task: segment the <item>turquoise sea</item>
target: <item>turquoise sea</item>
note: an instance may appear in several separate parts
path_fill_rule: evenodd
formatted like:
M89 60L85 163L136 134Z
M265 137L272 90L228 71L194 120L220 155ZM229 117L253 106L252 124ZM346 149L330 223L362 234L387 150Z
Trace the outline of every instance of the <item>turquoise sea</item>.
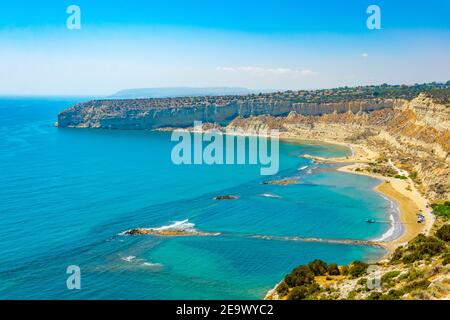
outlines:
M69 129L53 127L58 112L85 98L41 98L0 98L0 299L259 299L295 266L319 258L329 262L347 263L353 260L375 260L385 253L382 249L368 246L284 240L283 236L314 237L328 239L370 239L379 237L389 229L387 224L364 222L368 217L387 221L391 204L372 190L378 182L371 178L340 173L325 165L318 165L297 156L305 153L321 156L338 156L349 154L346 148L328 145L284 143L280 144L280 172L273 179L296 176L301 184L288 186L262 185L268 178L260 175L259 166L253 165L177 166L171 163L171 150L175 143L170 141L170 133ZM190 237L120 236L121 232L134 227L160 227L187 219L200 232L221 232L220 236ZM81 290L68 290L66 286L66 267L74 264L81 268ZM226 194L238 195L241 199L230 201L214 201L212 197Z

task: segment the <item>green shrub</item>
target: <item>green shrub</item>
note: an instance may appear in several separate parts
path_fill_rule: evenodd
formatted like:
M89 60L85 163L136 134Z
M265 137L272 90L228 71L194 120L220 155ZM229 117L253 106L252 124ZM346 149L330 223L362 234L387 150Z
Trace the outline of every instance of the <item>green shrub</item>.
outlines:
M294 287L299 286L306 284L310 284L314 282L314 273L310 270L308 266L306 266L302 265L294 269L291 273L292 274L287 275L284 280L286 284L290 287Z
M308 289L304 286L297 286L292 289L288 296L288 300L302 300L306 298L308 294Z
M381 278L381 283L387 287L388 287L392 286L394 278L396 278L402 272L398 271L389 271L391 272L386 272Z
M427 289L431 282L425 279L422 280L419 280L409 283L403 287L403 289L405 292L409 292L414 290L418 290L418 289L422 290Z
M326 274L327 270L327 265L324 261L317 259L308 264L309 269L315 274L313 275L320 276Z
M447 242L450 241L450 224L449 224L442 226L438 231L437 229L436 235L438 238L442 240Z
M347 266L342 266L340 270L341 274L345 276L348 275L349 271L349 267Z
M368 266L366 263L358 261L355 261L350 264L349 271L348 270L349 275L353 278L356 278L361 276L365 274L367 270Z
M417 252L413 252L408 254L407 254L403 257L402 261L405 263L411 263L422 259L422 256Z
M356 291L353 291L349 292L349 293L346 299L349 300L355 300L357 293Z
M401 247L396 248L393 254L392 253L391 262L392 263L400 262L401 258L402 258L404 249L403 246L399 246Z
M446 265L450 263L450 253L446 253L443 255L443 259L442 264L445 265Z
M372 292L367 298L367 300L380 300L382 296L382 293L380 292Z
M367 278L361 278L357 281L357 285L360 285L365 286L367 283Z
M320 286L320 285L316 283L311 283L313 284L307 285L308 291L308 296L312 296L317 293L323 291Z
M283 296L287 294L288 294L289 291L289 287L284 281L280 283L276 288L277 293Z
M450 201L445 201L444 203L438 204L436 203L431 205L431 206L433 209L434 214L441 217L445 219L449 219L450 217Z
M413 268L406 274L406 279L410 282L415 280L420 279L424 277L424 272L420 270Z
M340 275L340 271L337 265L338 264L332 264L328 265L327 271L329 275Z
M398 300L402 298L400 297L404 294L403 291L399 290L395 290L391 289L387 294L383 294L380 298L380 300Z
M410 263L414 262L418 260L427 259L433 256L440 254L444 251L446 247L445 243L438 239L434 237L427 237L421 234L411 241L409 243L403 254L402 261L405 263Z

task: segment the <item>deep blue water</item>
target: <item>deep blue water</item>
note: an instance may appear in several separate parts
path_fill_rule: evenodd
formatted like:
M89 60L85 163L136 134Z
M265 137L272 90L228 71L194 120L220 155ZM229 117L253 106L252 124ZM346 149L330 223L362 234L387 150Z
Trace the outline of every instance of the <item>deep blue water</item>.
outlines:
M291 236L352 239L367 239L378 237L389 228L385 224L366 224L366 217L386 220L388 203L371 189L378 183L374 179L326 170L297 155L305 153L322 156L340 156L349 152L345 148L326 145L284 143L280 145L280 173L269 179L298 176L302 184L289 186L261 185L268 178L260 176L259 166L251 165L179 166L173 165L170 156L173 145L169 133L117 131L57 128L53 126L58 112L83 99L77 98L0 98L0 298L109 299L238 299L260 298L295 266L319 258L329 262L346 263L356 259L374 260L384 253L381 249L364 246L265 239L257 239L254 235L275 236ZM159 227L187 218L198 231L221 232L221 236L164 238L151 236L132 237L118 236L120 232L135 227ZM81 290L68 290L66 286L66 267L77 264L81 269ZM241 199L230 201L213 201L214 195L238 194ZM260 196L268 193L280 196L276 199Z

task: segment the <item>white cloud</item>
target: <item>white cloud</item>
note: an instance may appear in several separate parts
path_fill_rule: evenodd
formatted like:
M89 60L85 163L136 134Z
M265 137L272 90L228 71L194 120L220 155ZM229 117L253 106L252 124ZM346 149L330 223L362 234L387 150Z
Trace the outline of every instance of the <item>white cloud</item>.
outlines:
M362 52L361 57L366 58L369 56L368 53L363 53Z
M288 68L280 68L282 67L274 68L266 68L251 66L244 66L242 67L217 67L216 70L231 73L244 73L256 75L261 76L275 75L279 75L284 76L284 75L291 76L310 76L315 75L318 73L310 70L300 70Z

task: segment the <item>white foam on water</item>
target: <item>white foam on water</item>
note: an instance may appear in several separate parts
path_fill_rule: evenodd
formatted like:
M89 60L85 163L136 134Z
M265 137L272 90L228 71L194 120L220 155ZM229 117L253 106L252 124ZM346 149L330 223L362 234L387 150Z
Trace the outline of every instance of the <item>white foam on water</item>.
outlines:
M203 236L217 236L221 234L218 232L214 233L200 232L195 228L195 224L194 223L190 223L188 219L185 220L179 221L174 221L173 223L159 227L153 228L138 228L141 229L146 230L150 232L165 232L170 231L181 232L187 234L191 234ZM134 229L129 229L131 230L124 231L118 234L121 236L127 235L129 231Z
M163 267L163 265L159 263L144 262L143 261L142 266L147 267L154 269L156 268L158 269Z
M272 198L281 198L281 196L275 194L267 193L262 193L264 194L260 194L260 196Z
M380 194L385 200L389 202L389 209L390 213L389 218L390 227L380 238L374 239L372 240L374 241L386 241L393 240L401 236L401 235L403 231L403 227L400 221L400 212L397 205L396 204L393 200L387 197L382 194Z
M129 256L121 258L121 260L128 262L130 262L136 258L136 256Z
M162 264L158 263L153 263L141 258L137 258L136 256L130 255L131 256L122 257L121 260L127 262L136 267L144 267L154 269L160 269L164 266Z
M389 216L390 222L390 227L380 238L376 239L373 240L375 241L384 241L392 237L394 234L396 230L395 225L394 226L395 222L393 215L392 214Z
M180 221L175 221L171 224L170 225L162 226L157 228L153 228L153 230L161 231L166 230L172 230L190 232L196 232L195 225L194 223L190 223L188 219Z

